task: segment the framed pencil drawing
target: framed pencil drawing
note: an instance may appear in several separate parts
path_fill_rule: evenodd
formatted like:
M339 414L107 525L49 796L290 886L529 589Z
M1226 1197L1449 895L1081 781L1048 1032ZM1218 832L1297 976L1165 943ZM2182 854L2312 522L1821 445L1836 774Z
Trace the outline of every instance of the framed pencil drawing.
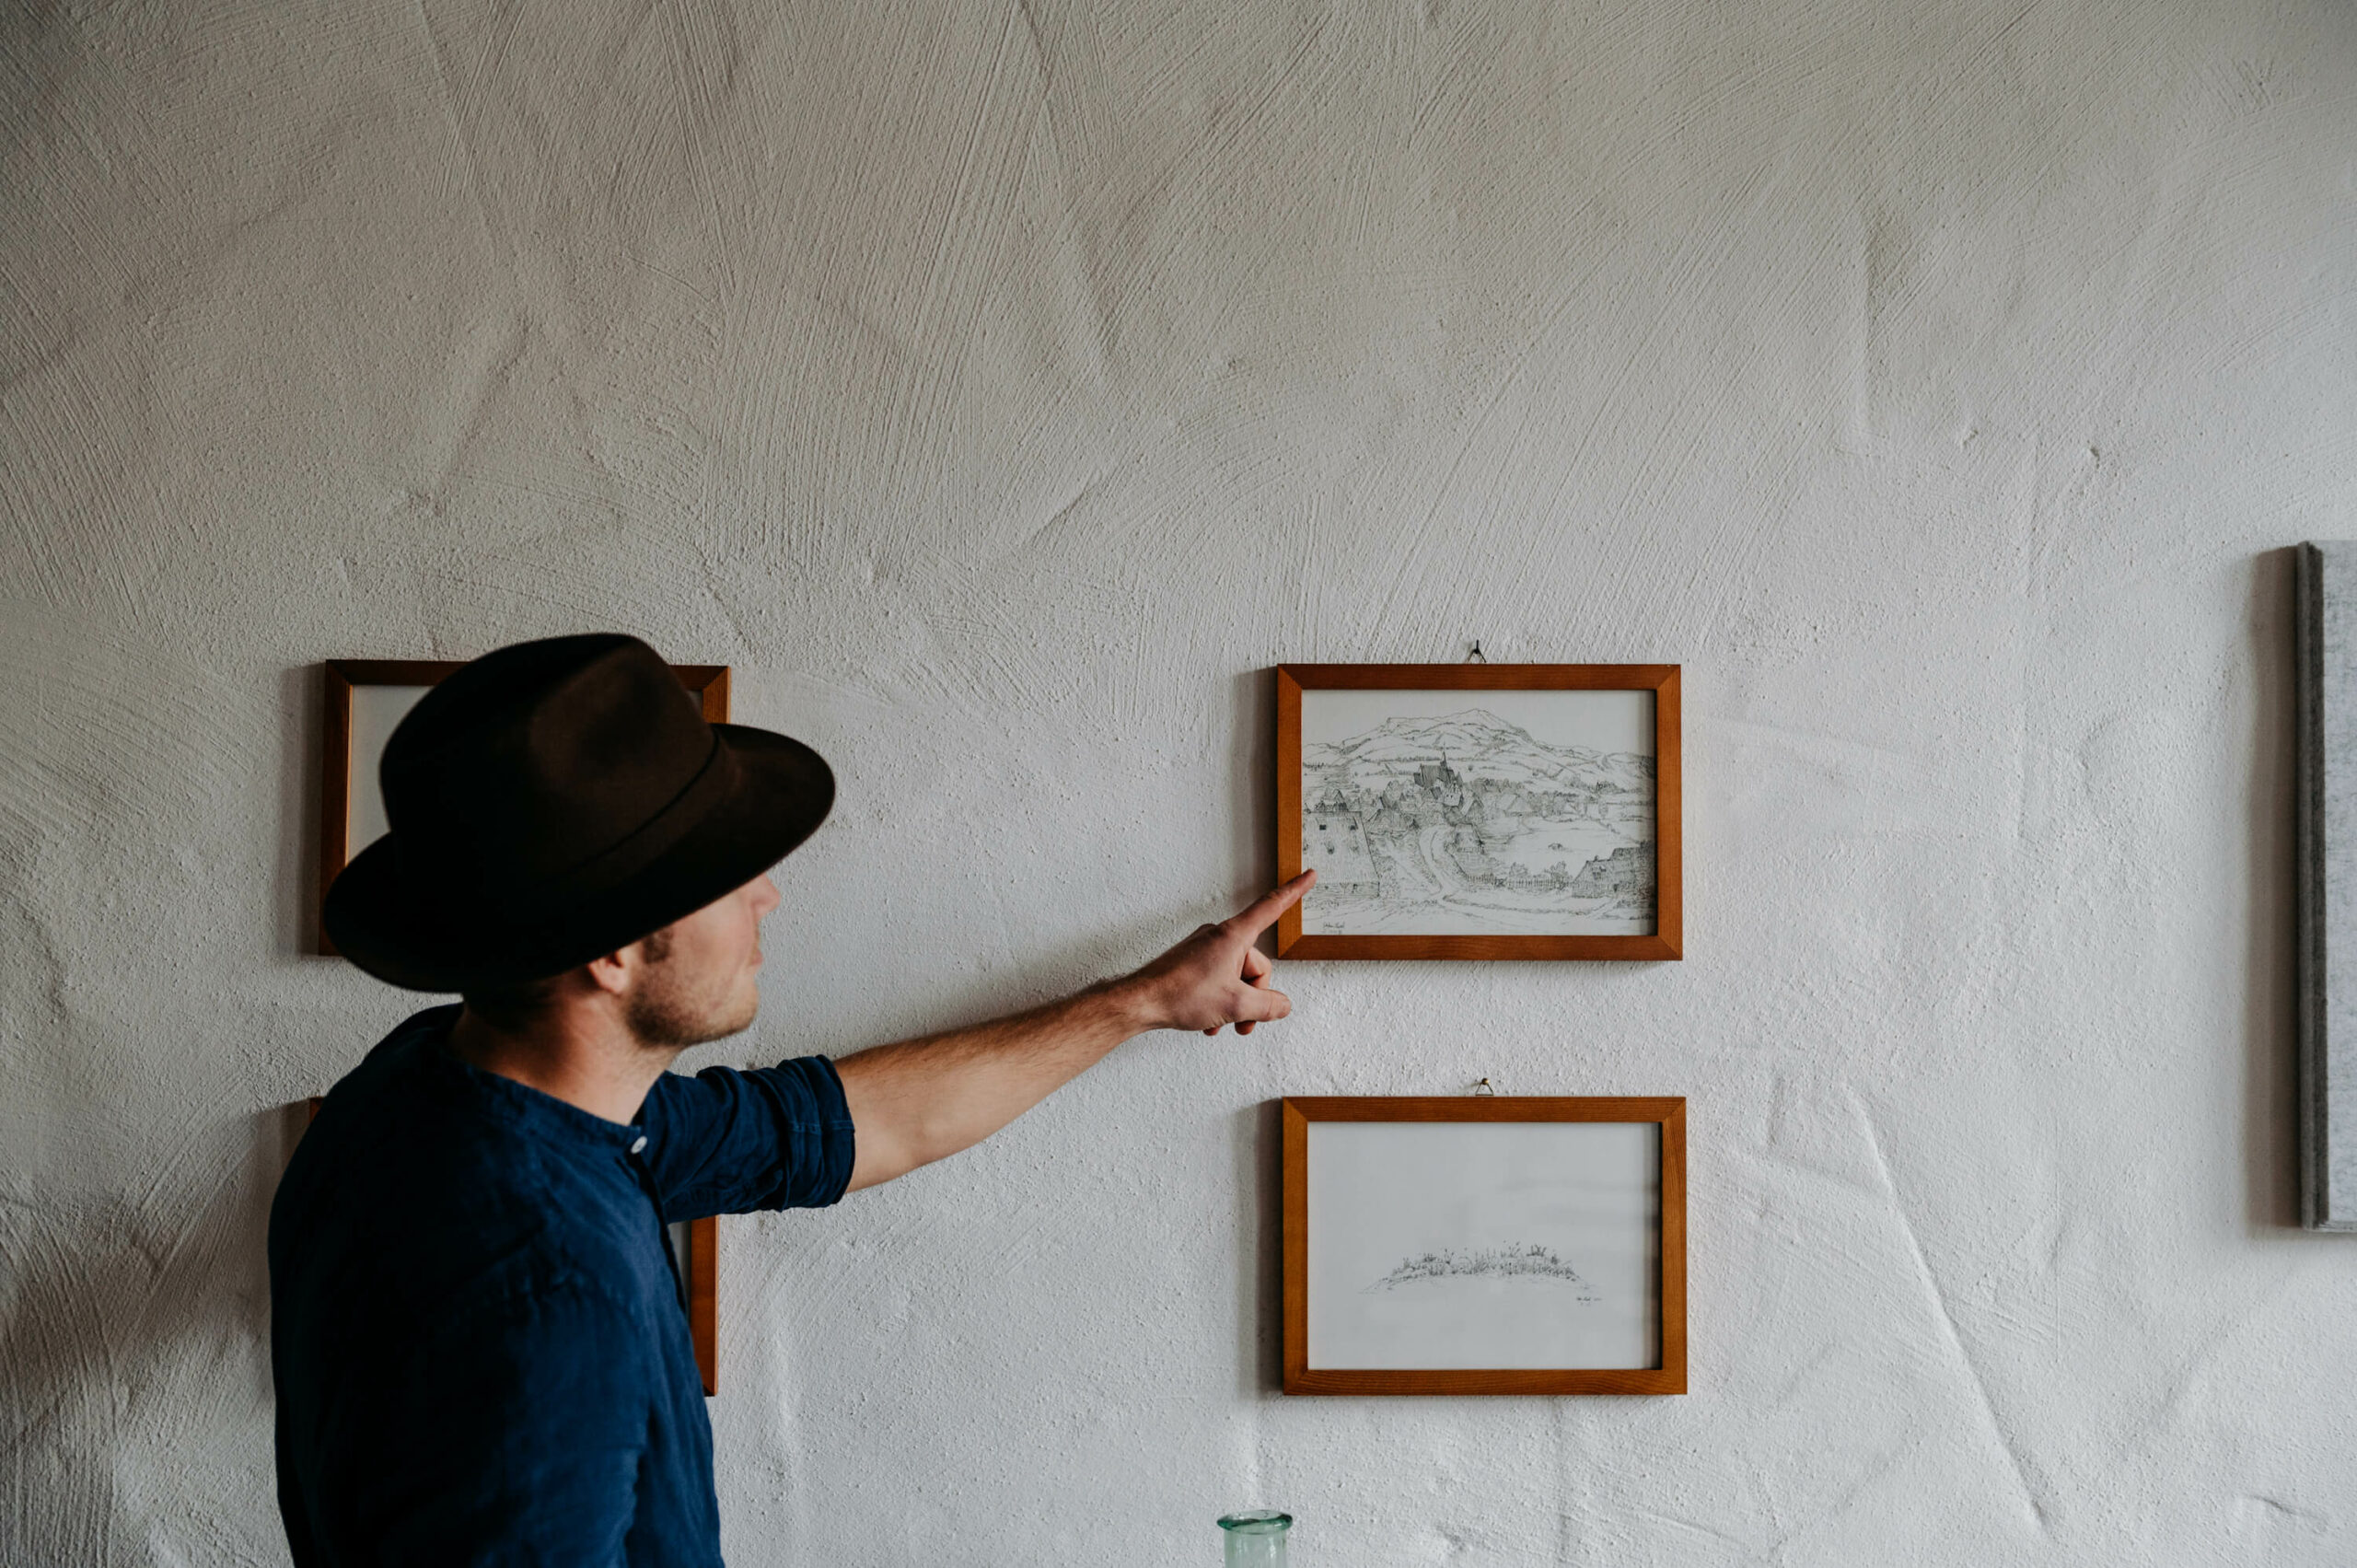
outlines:
M318 877L313 923L318 952L331 955L336 951L317 914L331 884L354 854L387 831L377 764L392 730L429 689L462 667L459 661L333 659L324 662L321 788L319 808ZM673 1227L674 1258L679 1265L695 1352L705 1393L716 1393L716 1220L707 1217ZM707 722L727 722L729 712L729 667L715 665L672 666L684 689L697 696Z
M1282 1101L1283 1388L1288 1394L1683 1394L1687 1388L1684 1099L1677 1098L1293 1098Z
M1278 954L1299 958L1678 958L1682 953L1678 667L1667 665L1289 665L1277 668L1276 808L1281 877L1315 867L1319 882L1278 924Z

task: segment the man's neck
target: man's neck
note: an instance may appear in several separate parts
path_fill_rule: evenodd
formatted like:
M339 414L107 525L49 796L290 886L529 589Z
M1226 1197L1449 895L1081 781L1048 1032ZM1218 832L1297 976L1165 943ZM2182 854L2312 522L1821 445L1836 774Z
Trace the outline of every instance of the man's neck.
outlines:
M674 1050L648 1047L616 1018L587 1009L555 1008L515 1033L496 1029L470 1010L462 1010L450 1033L449 1049L474 1066L531 1087L609 1121L626 1125L635 1118L650 1088L679 1053Z

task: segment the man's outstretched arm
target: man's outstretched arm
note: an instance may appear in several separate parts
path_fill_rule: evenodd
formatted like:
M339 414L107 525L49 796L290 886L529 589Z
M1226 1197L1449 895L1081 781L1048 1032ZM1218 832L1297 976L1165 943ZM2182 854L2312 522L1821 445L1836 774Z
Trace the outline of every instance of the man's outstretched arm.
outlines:
M962 1150L991 1135L1126 1040L1155 1028L1186 1028L1214 1034L1231 1023L1242 1033L1290 1013L1289 999L1267 985L1273 966L1256 947L1257 938L1314 883L1315 872L1304 872L1220 924L1206 925L1139 970L1036 1009L977 1026L865 1051L836 1062L855 1131L856 1154L848 1190L875 1185Z

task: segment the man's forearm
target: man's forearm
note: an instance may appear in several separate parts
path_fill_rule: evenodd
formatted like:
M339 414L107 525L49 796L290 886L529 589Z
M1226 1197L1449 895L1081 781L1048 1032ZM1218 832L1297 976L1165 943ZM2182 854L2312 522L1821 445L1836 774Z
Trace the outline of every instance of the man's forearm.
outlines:
M836 1062L855 1130L856 1155L850 1190L874 1185L960 1151L993 1134L1125 1040L1152 1026L1139 1007L1134 981L1114 981L1029 1011L971 1027L864 1051Z
M1168 1028L1214 1034L1232 1024L1240 1034L1290 1013L1290 1002L1267 985L1272 966L1253 944L1315 881L1315 872L1305 872L1217 926L1207 924L1135 972L1039 1008L974 1027L861 1051L837 1062L854 1128L855 1159L849 1189L871 1186L959 1151L991 1135L1126 1040L1146 1030Z

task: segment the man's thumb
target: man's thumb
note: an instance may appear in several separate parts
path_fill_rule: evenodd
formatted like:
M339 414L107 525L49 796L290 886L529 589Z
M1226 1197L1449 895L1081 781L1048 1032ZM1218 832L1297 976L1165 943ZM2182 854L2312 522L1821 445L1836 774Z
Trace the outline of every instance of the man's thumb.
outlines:
M1237 1020L1258 1022L1280 1019L1289 1016L1291 1010L1290 999L1283 993L1271 989L1246 986L1235 1010Z

